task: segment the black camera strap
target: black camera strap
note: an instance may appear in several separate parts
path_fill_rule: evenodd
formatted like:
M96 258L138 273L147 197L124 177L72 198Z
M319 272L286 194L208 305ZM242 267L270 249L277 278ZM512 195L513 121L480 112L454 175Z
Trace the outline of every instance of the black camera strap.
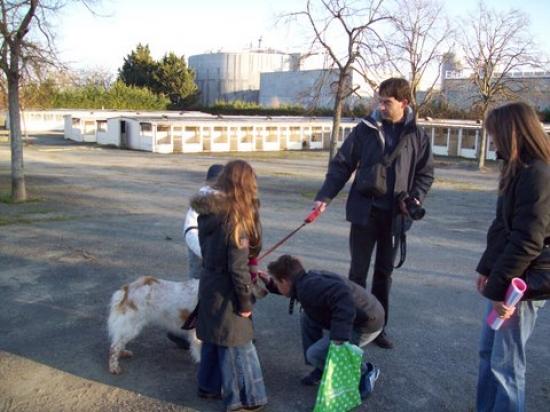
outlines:
M400 153L402 149L405 144L407 139L405 131L405 127L404 127L399 136L399 140L395 148L391 154L387 154L383 156L381 163L386 167L389 167L397 157ZM385 136L384 139L385 141Z
M393 235L392 240L392 264L394 269L400 268L404 263L406 259L406 255L407 251L406 242L405 217L401 215L400 233L397 235ZM400 259L398 264L394 265L397 254L399 249L400 253Z
M400 268L404 263L406 259L407 247L405 221L405 216L401 215L400 217L401 221L399 234L392 237L392 262L394 269ZM406 138L405 127L400 136L399 142L393 152L388 156L384 156L382 162L388 168L398 155L405 144ZM400 253L400 258L398 264L394 265L398 250ZM416 136L420 138L420 130L417 126L416 131Z

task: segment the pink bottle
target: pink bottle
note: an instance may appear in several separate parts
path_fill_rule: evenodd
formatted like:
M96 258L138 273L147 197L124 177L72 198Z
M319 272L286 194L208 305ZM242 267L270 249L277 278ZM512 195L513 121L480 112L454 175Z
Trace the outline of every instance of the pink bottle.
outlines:
M521 299L527 288L526 284L521 278L513 278L508 288L505 296L504 303L507 306L515 306ZM489 313L487 318L487 322L490 327L495 331L499 329L502 325L504 323L504 319L500 318L494 309Z

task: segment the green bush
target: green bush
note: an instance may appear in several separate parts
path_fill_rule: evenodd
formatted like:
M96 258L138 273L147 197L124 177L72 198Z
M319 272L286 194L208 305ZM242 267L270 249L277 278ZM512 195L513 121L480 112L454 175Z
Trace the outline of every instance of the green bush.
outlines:
M267 107L262 106L257 103L237 100L232 102L218 101L212 106L205 107L201 106L194 107L195 109L214 114L237 115L279 116L332 116L332 109L322 108L308 109L298 105L282 105L277 108Z
M58 91L52 96L51 107L54 108L95 109L140 110L166 110L170 102L168 98L154 93L148 89L143 87L128 86L120 81L116 81L109 89L102 86L90 85L70 88Z

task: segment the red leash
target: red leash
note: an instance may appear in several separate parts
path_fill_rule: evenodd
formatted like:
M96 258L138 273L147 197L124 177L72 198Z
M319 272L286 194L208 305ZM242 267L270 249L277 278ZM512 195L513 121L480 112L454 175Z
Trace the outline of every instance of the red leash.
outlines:
M278 248L294 235L306 225L313 222L318 218L321 213L320 208L315 208L310 212L301 225L292 231L282 239L257 258L253 258L249 259L249 266L258 266L259 262ZM251 271L253 277L254 279L257 272Z
M258 275L258 271L257 267L260 260L264 258L275 250L301 229L308 224L311 223L317 219L321 213L320 208L316 208L311 211L300 226L291 232L259 257L257 258L250 258L248 263L253 283ZM185 321L181 329L188 330L196 328L199 304L197 303L196 307ZM291 307L293 306L293 302L291 299ZM288 312L292 313L291 308Z

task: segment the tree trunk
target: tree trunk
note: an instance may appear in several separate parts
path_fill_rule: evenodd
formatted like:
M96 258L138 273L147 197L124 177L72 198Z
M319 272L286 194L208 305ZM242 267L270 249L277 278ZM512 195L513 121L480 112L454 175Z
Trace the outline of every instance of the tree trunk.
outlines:
M419 117L418 110L418 106L416 98L416 89L412 88L414 89L411 89L411 98L409 104L409 105L413 111L415 116L415 120L418 120L418 115Z
M7 76L8 88L8 99L10 130L11 158L12 190L11 196L13 202L21 202L27 200L23 162L23 150L20 119L19 90L19 73L11 74Z
M479 169L483 169L485 166L486 155L487 149L487 134L486 130L484 126L484 121L486 116L487 110L487 106L484 106L482 113L482 118L483 120L481 124L482 125L480 137L480 142L478 152L478 157L479 161L478 165Z
M339 130L341 121L341 117L344 100L342 96L342 89L344 85L343 79L339 79L338 88L335 96L334 111L333 117L332 130L330 139L329 152L329 164L336 154L338 138Z
M480 146L478 154L479 158L479 169L483 169L485 167L487 140L487 133L484 127L482 127L481 133L481 137Z

